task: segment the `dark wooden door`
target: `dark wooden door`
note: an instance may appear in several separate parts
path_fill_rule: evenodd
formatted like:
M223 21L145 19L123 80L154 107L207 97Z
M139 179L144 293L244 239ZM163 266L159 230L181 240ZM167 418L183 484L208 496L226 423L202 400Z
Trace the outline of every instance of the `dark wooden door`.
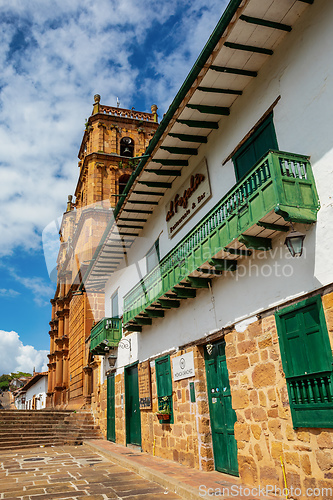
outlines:
M113 372L112 374L108 376L107 381L107 439L111 441L115 442L115 376Z
M229 380L225 354L225 343L223 342L214 345L212 353L210 355L205 351L205 358L210 415L215 465L216 470L234 475L238 475L237 449L237 443L234 436L234 424L236 421L236 414L232 407Z
M141 423L139 401L138 371L138 364L125 368L125 403L126 425L126 436L127 444L133 444L141 446Z

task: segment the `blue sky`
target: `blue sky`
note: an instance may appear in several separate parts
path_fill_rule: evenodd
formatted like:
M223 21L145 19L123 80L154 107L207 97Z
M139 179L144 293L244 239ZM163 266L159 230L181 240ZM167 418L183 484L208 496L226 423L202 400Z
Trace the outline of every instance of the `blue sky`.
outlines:
M79 0L14 0L6 3L0 0L0 36L2 41L0 55L0 247L0 374L19 370L46 369L49 340L48 334L51 309L49 300L54 293L54 285L49 278L44 258L41 235L44 228L62 214L66 206L67 195L74 192L78 174L77 155L83 134L85 120L91 114L94 94L99 92L103 104L115 106L118 96L121 107L150 111L151 104L157 104L160 118L164 114L214 28L226 5L226 0L171 0L167 2L130 0Z

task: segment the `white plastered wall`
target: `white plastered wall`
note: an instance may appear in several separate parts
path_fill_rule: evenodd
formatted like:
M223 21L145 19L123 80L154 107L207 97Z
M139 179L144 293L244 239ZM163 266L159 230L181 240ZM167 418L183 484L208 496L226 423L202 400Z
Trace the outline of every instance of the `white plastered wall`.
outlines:
M106 288L106 314L108 314L110 297L119 286L119 307L122 315L123 297L140 279L135 263L140 259L141 274L145 274L144 256L160 233L160 246L162 258L184 237L235 183L234 169L231 161L222 167L223 161L266 111L280 94L281 98L274 109L274 123L280 150L311 156L311 161L321 204L317 224L310 226L296 224L296 228L306 233L303 256L299 259L292 259L284 246L284 234L274 239L272 252L257 252L248 259L240 260L238 274L214 279L211 290L198 290L196 299L182 300L180 308L165 312L165 319L154 319L152 326L144 327L139 337L137 359L141 360L199 338L215 330L254 315L264 309L283 303L290 298L301 296L333 281L333 261L332 257L333 183L332 119L333 113L333 31L330 24L333 14L333 1L316 1L308 9L260 71L232 107L230 116L221 118L219 130L211 132L207 144L201 146L199 156L191 158L189 165L162 200L128 254L129 266L111 277ZM213 196L172 239L168 239L165 218L165 207L189 173L200 161L204 155L207 159ZM122 363L119 357L118 366Z

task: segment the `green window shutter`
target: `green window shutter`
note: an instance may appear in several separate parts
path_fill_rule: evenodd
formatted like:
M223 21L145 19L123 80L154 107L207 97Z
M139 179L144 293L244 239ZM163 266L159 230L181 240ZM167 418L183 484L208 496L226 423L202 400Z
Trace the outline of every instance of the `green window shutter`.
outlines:
M162 358L160 358L155 361L156 383L157 385L158 409L162 408L165 401L161 398L168 398L168 402L171 413L170 419L167 423L172 423L174 422L173 417L172 389L171 365L169 356L165 356ZM165 423L165 421L160 420L160 423Z
M159 397L172 396L172 388L171 369L170 360L169 356L158 359L155 363L156 369L157 393Z
M273 114L270 114L265 120L254 132L238 150L232 158L234 163L237 182L248 173L251 168L255 165L260 158L266 154L268 150L272 149L277 150L278 146L277 139L273 122Z
M284 309L276 313L276 319L283 367L286 376L290 403L294 427L333 427L333 402L332 379L332 354L320 295L316 296Z

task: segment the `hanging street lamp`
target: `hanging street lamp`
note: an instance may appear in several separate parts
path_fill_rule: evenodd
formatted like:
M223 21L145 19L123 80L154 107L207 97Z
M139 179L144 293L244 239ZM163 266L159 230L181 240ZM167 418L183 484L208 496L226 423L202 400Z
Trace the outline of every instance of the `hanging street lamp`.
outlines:
M291 222L291 225L292 230L287 236L285 240L285 244L287 247L292 257L299 257L302 255L303 249L303 242L305 238L305 234L297 231L296 232Z

